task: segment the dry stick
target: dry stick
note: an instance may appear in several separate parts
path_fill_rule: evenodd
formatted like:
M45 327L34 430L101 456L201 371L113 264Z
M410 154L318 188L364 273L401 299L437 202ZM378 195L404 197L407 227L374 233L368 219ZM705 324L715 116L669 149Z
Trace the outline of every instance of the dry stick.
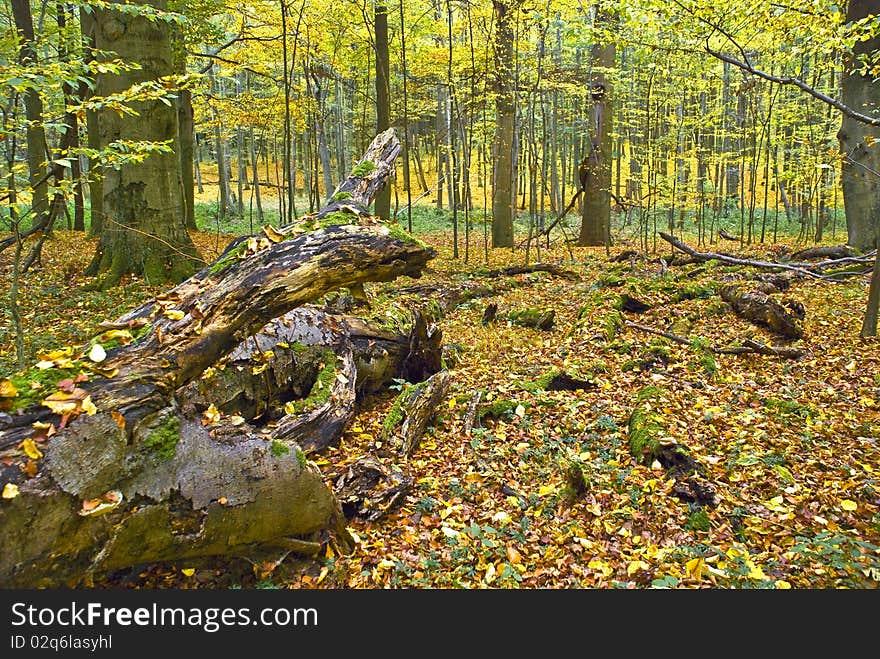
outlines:
M464 420L463 431L463 435L470 435L476 416L477 409L483 393L482 389L478 389L474 393L468 406L467 412Z
M761 354L796 359L802 357L804 352L797 348L774 346L769 346L751 339L744 339L744 346L735 346L719 348L709 346L709 351L715 354ZM692 340L674 333L656 329L629 321L625 321L626 326L648 333L664 337L682 345L692 345Z
M700 252L686 245L672 236L664 232L659 232L660 237L685 253L700 261L716 260L733 265L773 269L780 269L792 271L803 275L826 281L839 282L840 280L832 277L816 273L799 265L792 265L766 261L742 259L723 254L710 252ZM804 264L810 267L815 267L811 264Z

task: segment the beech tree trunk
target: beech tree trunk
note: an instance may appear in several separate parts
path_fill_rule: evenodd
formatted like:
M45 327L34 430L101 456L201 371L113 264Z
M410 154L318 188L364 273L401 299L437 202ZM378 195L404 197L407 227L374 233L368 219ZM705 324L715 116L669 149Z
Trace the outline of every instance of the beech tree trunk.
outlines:
M180 161L173 149L149 154L142 162L125 164L117 168L107 168L103 173L103 223L98 253L101 257L100 270L109 272L102 287L114 286L124 274L142 275L151 285L180 282L196 270L196 249L185 229L180 204ZM168 24L108 9L96 10L95 46L98 50L114 52L120 58L140 65L137 69L116 74L100 73L97 77L97 93L101 95L118 94L136 84L172 75L174 71ZM136 116L118 114L109 110L101 113L99 126L101 148L121 139L158 143L170 141L174 143L178 135L178 116L173 104L167 106L161 99L131 103L138 112ZM150 0L149 4L156 9L167 10L167 0Z
M304 233L316 218L303 218L306 222L233 242L216 262L171 290L105 326L108 331L92 341L109 347L98 351L90 344L79 352L60 357L43 374L57 368L58 385L45 385L43 402L19 407L7 396L7 412L0 415L0 478L15 495L0 502L0 586L37 587L80 584L91 575L143 563L280 548L296 550L330 532L343 545L347 537L339 501L306 455L336 441L350 418L357 395L377 390L412 366L411 354L425 347L417 332L407 338L381 332L360 321L300 307L337 288L420 275L435 251L371 218L362 225L340 223ZM359 205L382 187L400 147L391 129L376 139L365 157L376 165L370 172L352 176L338 187L353 191ZM354 224L362 216L337 205L333 221L346 214ZM126 343L110 349L111 337Z

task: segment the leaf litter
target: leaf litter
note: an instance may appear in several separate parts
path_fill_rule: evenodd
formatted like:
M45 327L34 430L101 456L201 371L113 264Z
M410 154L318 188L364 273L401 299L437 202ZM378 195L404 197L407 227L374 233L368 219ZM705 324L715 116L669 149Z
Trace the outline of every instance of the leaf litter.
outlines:
M792 344L806 351L798 361L762 355L708 355L701 345L728 346L752 338L767 344L777 343L769 333L737 317L711 290L721 281L745 277L750 270L704 265L670 267L648 260L610 263L603 248L573 248L575 263L560 246L542 252L541 262L562 264L582 275L578 282L538 272L497 280L496 296L468 300L440 319L452 389L417 451L408 462L389 449L382 425L398 394L393 390L367 400L337 446L314 458L330 482L350 464L369 453L412 478L415 487L376 522L354 517L348 520L357 548L343 555L328 545L320 558L252 562L223 561L202 567L157 565L100 585L119 587L221 587L231 585L296 588L876 588L880 582L880 416L879 341L858 338L868 285L864 278L836 284L796 278L787 294L806 306L806 337ZM89 252L82 237L59 231L46 246L43 271L25 277L22 288L25 323L41 329L28 338L34 350L88 340L97 324L155 293L134 282L96 297L83 291L73 259ZM641 460L630 453L627 422L647 387L660 440L685 446L715 490L715 505L699 505L676 496L676 478L658 460ZM438 232L422 238L441 252L420 283L447 290L478 278L488 269L522 264L523 252L492 250L489 264L451 259L451 237ZM405 310L428 302L394 293L408 283L367 285L373 305L365 314L405 322ZM622 292L651 307L637 316L638 323L698 339L688 346L640 332L622 323L633 316L619 308ZM506 312L528 308L554 309L556 323L547 331L508 322ZM590 389L551 392L533 384L551 370L591 382ZM11 330L3 319L0 355L6 371L13 353ZM463 430L469 403L479 389L482 412L468 433ZM483 325L484 308L492 301L500 307L496 321ZM20 448L36 463L41 453L37 444ZM749 251L767 259L769 247L759 246ZM14 488L4 488L5 499L18 495ZM213 236L200 243L209 252Z

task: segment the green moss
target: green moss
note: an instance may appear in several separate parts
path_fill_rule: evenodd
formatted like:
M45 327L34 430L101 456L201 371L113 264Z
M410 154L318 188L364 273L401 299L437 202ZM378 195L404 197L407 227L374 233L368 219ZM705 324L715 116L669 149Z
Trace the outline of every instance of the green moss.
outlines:
M367 176L372 173L376 169L376 165L370 160L363 160L354 167L351 172L351 176L359 177L363 177Z
M224 256L218 260L210 267L209 272L211 274L216 274L225 269L238 260L246 252L248 245L248 241L244 240L241 243L231 250Z
M348 191L340 191L332 196L332 201L338 202L347 200L352 198L352 193Z
M382 425L383 433L383 437L387 438L391 436L395 429L403 420L403 406L404 402L416 394L421 385L412 385L408 384L403 387L386 415Z
M47 369L31 368L21 373L12 374L9 379L18 392L18 396L12 399L12 409L25 409L33 405L39 404L43 399L55 392L57 383L63 380L76 378L82 371L77 367L70 367L60 368L54 367ZM32 383L40 386L32 388Z
M692 341L690 347L696 359L691 365L697 367L703 370L707 376L712 377L718 372L718 366L711 351L708 341L704 338L698 337Z
M658 437L662 430L659 417L641 406L637 406L633 411L630 417L628 427L628 440L631 453L635 459L645 464L649 464L660 454L660 446L658 442Z
M602 332L607 341L613 341L619 331L623 326L623 319L620 313L614 312L607 315L602 319Z
M297 461L301 468L305 469L307 464L307 457L303 450L297 447L295 451L295 457Z
M180 439L180 422L177 416L171 415L161 425L151 431L144 440L144 446L152 450L155 455L161 459L170 459L176 454L176 447Z
M816 415L816 411L808 405L803 405L794 400L788 399L771 399L765 400L765 406L771 409L776 409L780 414L787 415L798 416L803 418L807 418Z
M336 371L337 355L330 349L326 349L321 354L321 360L323 366L317 375L315 382L309 394L306 398L300 400L294 401L294 409L296 413L302 413L318 407L326 403L329 398L336 375Z
M276 440L273 440L270 445L269 450L272 455L276 457L280 457L289 453L291 449L286 445Z
M613 273L606 273L598 278L595 285L600 288L607 287L618 287L624 284L625 280L624 278Z
M557 368L544 374L534 381L521 381L516 384L523 390L532 393L541 390L546 390L552 380L561 373Z
M709 531L711 527L711 523L708 514L702 508L693 511L685 524L685 528L694 531Z
M509 320L516 324L541 329L548 329L554 325L555 321L555 311L552 309L536 308L528 308L524 309L511 311L508 315Z
M389 231L389 237L405 243L415 245L424 248L428 247L424 242L416 238L409 233L397 222L391 222L385 225Z
M672 302L679 302L692 299L706 299L712 297L715 293L714 288L691 283L685 285L675 292L672 297Z
M479 418L482 419L486 417L499 418L505 415L511 415L519 403L515 400L505 399L498 399L483 407L479 412Z

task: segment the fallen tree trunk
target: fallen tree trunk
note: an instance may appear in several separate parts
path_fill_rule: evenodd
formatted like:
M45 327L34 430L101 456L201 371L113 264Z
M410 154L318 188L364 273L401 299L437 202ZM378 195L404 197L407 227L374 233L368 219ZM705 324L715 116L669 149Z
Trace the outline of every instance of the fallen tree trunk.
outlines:
M805 314L803 306L800 302L792 300L785 300L781 303L762 293L741 285L732 284L721 287L719 293L722 299L730 305L737 314L782 336L789 339L798 339L803 337L803 328L802 324Z
M849 246L845 245L839 245L835 246L825 246L808 248L792 253L790 258L803 260L820 259L837 260L856 256L856 252Z
M299 443L316 448L344 427L360 381L367 391L386 376L359 372L357 364L374 360L359 346L353 322L332 335L333 342L306 344L304 327L294 332L307 349L279 354L286 366L275 364L260 336L268 322L276 336L287 312L337 288L419 275L434 252L398 229L364 217L363 207L384 182L399 146L391 130L377 137L360 164L341 188L352 191L345 208L338 203L324 225L265 228L262 235L236 241L218 261L170 291L112 323L114 327L80 351L59 352L44 359L37 369L3 382L8 414L0 415L0 444L4 497L0 505L0 586L29 587L78 584L93 572L105 572L137 564L214 555L234 555L262 548L285 548L329 531L346 542L345 521L338 501L315 466L308 462ZM211 401L211 379L236 361L246 359L252 375L270 376L303 368L309 373L278 381L257 393L253 382L233 379L215 390L225 400ZM286 398L290 405L278 419L261 405ZM315 333L328 332L333 319L312 317ZM34 380L44 384L36 399L28 384ZM112 339L125 344L110 348Z

